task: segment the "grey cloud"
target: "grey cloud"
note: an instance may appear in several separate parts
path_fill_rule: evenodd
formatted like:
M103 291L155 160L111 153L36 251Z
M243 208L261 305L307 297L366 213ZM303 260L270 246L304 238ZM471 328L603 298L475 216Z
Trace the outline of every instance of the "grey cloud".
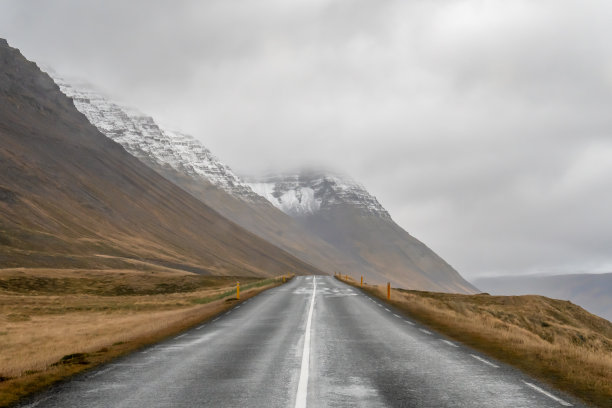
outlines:
M603 271L612 267L612 229L610 181L611 177L612 83L612 5L604 0L577 2L554 0L522 1L339 0L185 1L4 1L0 7L0 33L32 59L50 65L64 75L82 77L172 126L190 132L235 169L248 175L315 165L338 169L365 183L402 226L431 246L467 277L500 273Z

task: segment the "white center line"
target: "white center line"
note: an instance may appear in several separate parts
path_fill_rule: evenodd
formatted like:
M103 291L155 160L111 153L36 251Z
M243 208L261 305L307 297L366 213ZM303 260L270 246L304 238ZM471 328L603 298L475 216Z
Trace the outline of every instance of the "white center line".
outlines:
M214 319L213 322L218 320L220 318L218 317Z
M472 357L494 368L499 368L498 366L476 355L471 354Z
M524 381L522 382L526 384L526 385L535 390L552 399L560 404L564 406L573 406L572 404L562 399L557 397L537 386L531 383Z
M384 309L389 312L391 311L387 308Z
M451 346L454 347L458 348L459 346L447 340L441 339L442 342L446 343L446 344Z
M199 330L203 328L204 326L205 328L205 324L202 325L196 328L196 330Z
M392 314L396 317L399 318L400 318L402 317L396 314Z
M174 338L174 339L178 339L183 337L186 336L186 332L185 334L182 334Z
M423 329L419 329L420 331L426 334L431 335L432 333L430 331Z
M415 324L412 322L408 320L403 320L410 325L414 326Z
M306 326L304 340L304 345L302 357L300 376L297 392L295 407L298 408L306 408L307 396L307 391L309 372L310 337L311 324L316 291L316 279L313 279L313 291Z

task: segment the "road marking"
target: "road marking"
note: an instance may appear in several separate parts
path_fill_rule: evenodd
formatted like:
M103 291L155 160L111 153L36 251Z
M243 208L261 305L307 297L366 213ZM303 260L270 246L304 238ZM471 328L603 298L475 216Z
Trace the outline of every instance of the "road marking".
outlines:
M205 328L205 324L202 325L196 328L196 330L199 330L203 328L204 326Z
M240 306L236 306L235 309L241 308L240 307Z
M382 305L378 303L375 303L380 307L382 307Z
M400 318L402 317L396 314L392 314L396 317L399 318Z
M413 326L416 325L414 323L408 320L405 320L403 321Z
M391 311L387 308L384 309L389 312Z
M533 384L525 381L521 381L531 388L554 400L555 401L564 406L573 406L572 404L560 398L559 398L552 394Z
M216 318L212 321L214 322L220 319L219 318L219 317Z
M224 314L227 315L228 315L232 312L230 311L229 311Z
M426 334L431 335L432 335L432 332L429 331L424 329L419 329L420 331Z
M186 332L185 334L180 335L174 338L174 339L178 339L183 337L186 336Z
M316 290L316 279L313 279L313 291L306 325L304 341L304 347L302 357L300 376L297 392L295 408L306 408L307 395L307 391L309 371L310 338L310 333Z
M500 367L476 355L470 354L472 357L494 368L498 368Z
M446 344L451 346L454 347L458 348L459 346L447 340L441 339L442 342L446 343Z

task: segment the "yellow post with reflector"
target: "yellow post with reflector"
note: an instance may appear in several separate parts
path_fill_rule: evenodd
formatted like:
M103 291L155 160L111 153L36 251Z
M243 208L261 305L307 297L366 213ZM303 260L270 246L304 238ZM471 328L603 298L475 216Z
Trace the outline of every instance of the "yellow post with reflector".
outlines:
M391 289L390 286L390 282L388 282L387 285L387 299L390 300Z
M361 287L363 287L363 276L361 276Z
M238 280L236 288L236 297L239 301L240 297L240 284Z

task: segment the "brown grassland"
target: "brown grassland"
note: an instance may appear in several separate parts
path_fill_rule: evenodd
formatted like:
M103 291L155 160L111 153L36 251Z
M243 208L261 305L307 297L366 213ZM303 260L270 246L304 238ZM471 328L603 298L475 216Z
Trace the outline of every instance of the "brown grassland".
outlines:
M577 397L589 404L601 407L612 407L612 323L604 319L591 314L570 302L552 299L541 296L491 296L487 294L465 295L397 289L393 287L389 303L416 320L447 336L515 367L540 380ZM387 302L387 287L364 284L363 290ZM342 280L359 288L360 283L343 276Z
M64 270L15 268L0 270L0 406L10 405L27 395L40 390L60 380L187 329L231 307L236 303L235 283L238 278L204 276L161 269L154 271L114 270ZM280 284L281 279L240 278L242 301L266 289Z

